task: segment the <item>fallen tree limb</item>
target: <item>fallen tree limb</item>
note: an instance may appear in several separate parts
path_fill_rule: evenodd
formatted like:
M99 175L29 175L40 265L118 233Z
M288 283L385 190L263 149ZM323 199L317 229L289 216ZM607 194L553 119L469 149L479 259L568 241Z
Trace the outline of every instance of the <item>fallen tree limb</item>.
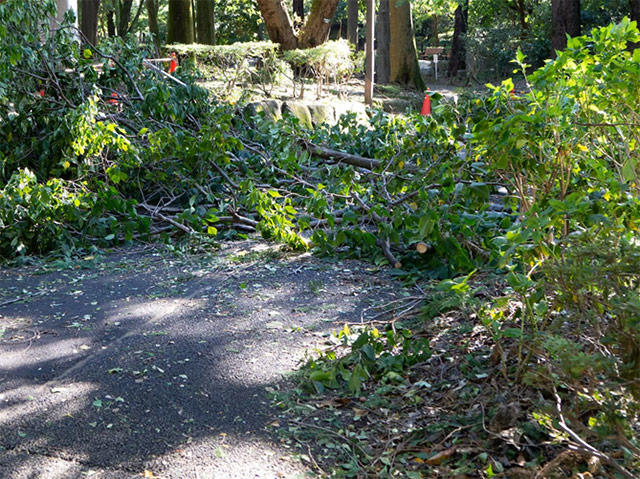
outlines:
M308 152L316 156L327 159L349 164L358 167L373 170L381 166L382 162L380 160L368 158L316 145L305 140L301 140L300 143Z
M395 257L391 251L390 247L390 243L388 237L383 240L378 240L377 242L381 249L385 257L394 268L399 269L402 267L402 263Z

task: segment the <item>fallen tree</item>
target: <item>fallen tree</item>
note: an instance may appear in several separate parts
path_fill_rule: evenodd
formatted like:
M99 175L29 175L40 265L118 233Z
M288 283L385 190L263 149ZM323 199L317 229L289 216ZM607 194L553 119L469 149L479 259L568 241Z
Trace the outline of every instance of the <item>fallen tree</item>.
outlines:
M8 35L3 44L3 55L13 55L17 67L2 71L3 99L0 108L3 166L0 176L5 185L0 213L0 253L6 257L67 247L184 235L214 235L222 238L252 232L301 248L314 247L328 251L347 251L398 267L404 264L439 264L447 269L470 269L480 246L471 239L476 230L463 224L461 213L485 218L483 232L499 227L500 219L486 216L489 185L456 153L465 130L455 117L393 119L380 112L371 120L372 128L348 116L336 127L309 131L292 118L275 124L259 116L248 119L229 105L215 103L195 82L187 64L174 76L149 61L153 50L115 40L79 51L73 37L79 34L72 25L65 25L53 36L41 18L47 6L30 5L20 22L12 20L9 6L2 7ZM421 243L430 244L435 254L420 254L415 247ZM25 195L19 185L27 183L32 193Z

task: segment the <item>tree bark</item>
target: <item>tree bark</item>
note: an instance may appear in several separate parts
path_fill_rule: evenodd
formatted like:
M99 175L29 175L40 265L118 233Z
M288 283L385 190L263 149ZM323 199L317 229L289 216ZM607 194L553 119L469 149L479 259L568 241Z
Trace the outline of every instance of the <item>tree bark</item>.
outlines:
M334 18L339 0L314 0L308 17L298 39L298 48L312 48L325 42L328 38L333 18Z
M133 0L118 0L118 20L117 31L118 35L122 37L127 34L130 21L131 17L131 13L133 2Z
M448 69L448 76L453 79L457 74L459 70L465 69L466 65L466 43L465 39L467 30L468 12L468 0L465 0L464 5L461 4L456 8L454 22L454 31Z
M347 0L347 37L349 42L357 48L358 40L358 6L359 8L358 0Z
M375 36L375 0L366 0L366 41L365 50L366 54L365 77L365 91L364 96L366 105L372 106L373 100L374 81L375 61L375 52L374 48Z
M197 0L197 39L199 43L213 45L216 43L215 32L215 0Z
M434 14L432 18L432 26L431 24L432 30L433 45L434 47L438 47L440 46L439 39L439 28L438 15Z
M269 37L272 42L280 44L283 50L288 50L295 49L298 45L298 41L294 31L292 22L287 10L284 5L283 0L257 0Z
M280 44L283 50L289 50L297 48L311 48L321 44L327 40L333 18L338 4L338 0L314 0L308 17L298 37L296 36L292 22L283 0L257 0L267 31L272 42Z
M552 0L551 4L552 8L552 54L555 58L555 52L560 51L565 49L567 45L567 34L573 37L580 35L581 28L580 15L580 0Z
M148 18L149 30L153 37L153 42L157 49L159 49L160 45L159 31L158 16L158 5L157 0L145 0L145 4Z
M98 16L100 4L100 0L81 0L82 13L80 21L80 28L83 34L91 45L96 45L97 41L97 36Z
M390 81L407 85L414 84L419 90L423 90L425 87L424 81L421 76L419 67L412 20L411 5L409 0L389 0L389 9L390 43L389 49L390 57Z
M376 33L377 38L376 45L376 82L380 84L388 84L390 77L390 41L389 8L389 0L380 0L377 18Z
M191 0L169 0L169 13L168 20L167 43L180 43L189 44L194 42L193 14Z

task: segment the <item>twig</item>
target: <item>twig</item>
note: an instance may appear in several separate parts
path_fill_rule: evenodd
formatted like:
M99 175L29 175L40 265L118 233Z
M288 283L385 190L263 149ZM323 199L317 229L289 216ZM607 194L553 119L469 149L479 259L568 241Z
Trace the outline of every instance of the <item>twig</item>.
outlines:
M161 74L164 77L173 81L183 87L186 88L189 86L180 80L154 65L146 60L143 60L143 64L154 71Z
M569 435L577 444L569 444L569 448L573 450L586 453L599 458L613 467L626 478L632 479L637 478L608 455L604 453L592 446L583 439L567 425L562 410L562 401L554 385L554 393L556 400L556 409L559 417L559 421L558 423L561 429Z

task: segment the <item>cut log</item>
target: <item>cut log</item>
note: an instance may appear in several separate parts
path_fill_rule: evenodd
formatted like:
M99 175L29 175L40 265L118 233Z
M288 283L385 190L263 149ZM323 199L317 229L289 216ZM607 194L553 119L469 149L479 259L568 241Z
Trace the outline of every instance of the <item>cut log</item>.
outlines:
M425 254L430 248L428 244L423 242L420 242L416 244L416 248L417 252L421 254Z
M402 263L395 257L391 251L390 247L390 243L388 239L383 240L378 240L378 244L381 248L385 257L394 268L399 269L402 267Z

